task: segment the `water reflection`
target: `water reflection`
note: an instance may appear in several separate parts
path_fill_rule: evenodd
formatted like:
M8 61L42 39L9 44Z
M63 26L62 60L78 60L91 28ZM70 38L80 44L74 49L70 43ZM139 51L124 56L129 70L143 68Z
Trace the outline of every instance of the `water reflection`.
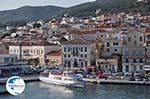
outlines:
M88 84L85 89L75 88L67 88L62 86L58 86L50 84L39 82L30 82L32 83L27 83L26 86L25 92L19 96L14 96L8 95L4 96L0 96L0 99L150 99L150 93L149 95L150 90L150 86L146 86L128 85L108 85L92 84Z
M56 92L62 94L70 93L69 94L69 95L73 95L73 90L70 89L72 88L68 88L64 86L60 86L46 83L40 82L42 83L38 83L40 88L44 88L49 90L49 92L53 92L51 91Z

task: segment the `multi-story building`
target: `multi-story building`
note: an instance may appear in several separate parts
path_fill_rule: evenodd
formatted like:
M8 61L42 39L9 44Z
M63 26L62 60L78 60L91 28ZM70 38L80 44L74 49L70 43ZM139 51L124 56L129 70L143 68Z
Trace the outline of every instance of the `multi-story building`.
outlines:
M104 49L103 47L102 57L110 58L114 55L119 57L114 57L119 59L119 70L124 71L122 72L143 71L144 56L145 51L144 48L144 32L142 32L131 27L125 26L124 27L118 30L121 32L115 33L114 32L113 36L109 36L104 43ZM134 54L136 53L142 53L140 54ZM122 63L120 62L121 60L122 58ZM141 59L142 57L143 59ZM129 53L131 54L128 54ZM133 61L134 60L136 61Z
M126 45L126 46L131 47L143 47L144 45L144 32L138 30L132 29L130 29L127 34L126 39L125 37Z
M150 72L150 29L147 29L145 35L145 62L144 69L146 72Z
M145 52L145 48L143 47L139 48L141 47L125 47L124 49L123 47L122 53L123 51L122 58L122 70L124 73L135 72L140 72L144 70L144 64Z
M127 28L127 33L126 31L121 39L122 41L121 53L122 55L122 70L124 73L131 72L140 72L144 70L144 63L145 55L144 40L144 32L142 32L134 28L130 27Z
M39 62L41 65L45 64L46 56L47 53L51 51L55 51L60 50L60 49L58 45L46 42L42 41L44 42L29 42L31 41L27 42L16 43L9 45L9 54L15 54L17 55L19 59L26 59L26 60L30 59L34 59L38 58Z
M79 67L84 68L90 65L91 59L91 47L90 43L85 40L78 38L70 41L68 41L63 43L62 46L62 51L63 63L65 66L74 68Z
M81 38L86 40L89 41L96 41L98 39L103 38L104 39L108 37L107 31L99 28L100 29L89 29L79 30L75 30L71 31L70 39L72 40L77 38Z
M118 38L114 38L116 37L112 38L108 38L104 43L104 49L102 53L102 57L110 57L114 54L117 54L115 55L120 54L121 54L122 44L121 40Z

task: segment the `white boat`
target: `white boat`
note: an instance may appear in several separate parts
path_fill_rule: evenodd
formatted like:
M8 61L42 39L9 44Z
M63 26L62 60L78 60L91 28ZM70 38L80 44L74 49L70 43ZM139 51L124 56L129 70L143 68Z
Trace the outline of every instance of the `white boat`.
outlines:
M68 71L63 72L57 71L51 71L48 73L42 73L39 78L42 82L44 82L52 84L65 86L72 87L82 87L80 88L84 87L84 83L81 77L78 76Z

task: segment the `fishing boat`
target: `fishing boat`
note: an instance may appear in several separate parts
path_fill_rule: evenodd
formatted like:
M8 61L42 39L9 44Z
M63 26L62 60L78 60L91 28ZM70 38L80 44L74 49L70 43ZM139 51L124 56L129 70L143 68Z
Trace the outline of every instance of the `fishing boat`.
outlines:
M80 87L80 88L84 87L84 80L83 82L82 77L78 76L75 74L69 71L64 71L52 70L48 72L45 72L41 73L40 77L38 78L43 82L52 84L65 86L72 87Z

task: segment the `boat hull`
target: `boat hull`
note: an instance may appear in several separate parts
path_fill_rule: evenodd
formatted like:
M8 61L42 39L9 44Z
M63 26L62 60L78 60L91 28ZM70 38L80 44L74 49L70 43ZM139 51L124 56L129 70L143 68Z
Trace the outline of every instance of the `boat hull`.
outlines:
M76 87L83 88L84 86L84 82L79 81L81 82L70 81L66 81L60 80L52 79L48 77L39 77L39 80L46 83L57 85L71 87Z

